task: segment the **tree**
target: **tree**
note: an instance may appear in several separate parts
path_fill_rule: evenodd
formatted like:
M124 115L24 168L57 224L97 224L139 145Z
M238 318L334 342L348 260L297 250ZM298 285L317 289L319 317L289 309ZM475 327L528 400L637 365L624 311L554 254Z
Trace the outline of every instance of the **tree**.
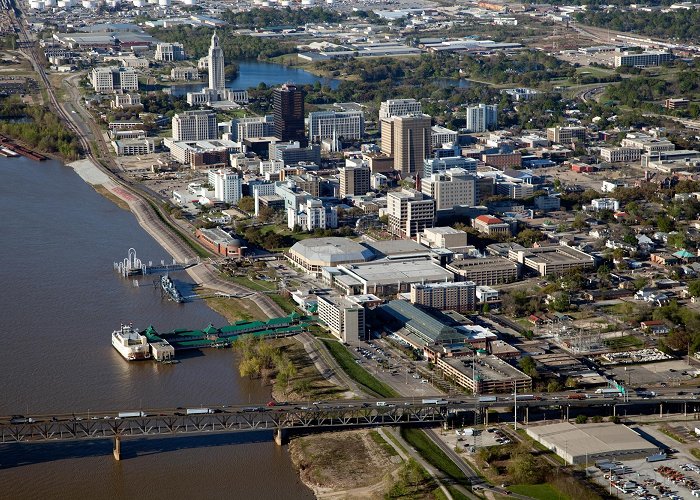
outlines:
M562 387L559 381L555 379L552 380L551 379L547 386L547 392L552 393L561 391Z
M252 212L255 207L255 201L253 197L249 196L243 196L238 200L237 205L240 209L246 212Z
M585 415L581 414L576 416L575 422L578 424L583 424L587 423L588 419L589 418Z
M544 468L540 460L527 450L522 450L513 457L508 465L507 470L512 482L519 484L536 484L541 482L544 477Z
M688 283L688 293L693 297L700 297L700 279L696 279Z
M259 209L258 218L263 222L267 222L271 221L274 216L274 210L268 206L264 206Z
M536 364L534 360L531 356L524 356L518 363L521 370L526 374L533 378L537 378L537 371Z

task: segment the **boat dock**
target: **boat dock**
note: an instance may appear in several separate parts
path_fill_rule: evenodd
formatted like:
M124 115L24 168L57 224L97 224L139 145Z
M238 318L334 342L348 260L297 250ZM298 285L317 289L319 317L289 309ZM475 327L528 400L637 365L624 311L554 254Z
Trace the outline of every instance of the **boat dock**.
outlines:
M134 248L130 248L126 258L118 262L114 262L113 266L116 271L125 278L138 275L144 275L161 273L165 273L182 270L195 265L200 262L199 258L189 260L185 262L177 262L174 258L171 264L166 264L164 260L160 260L160 264L154 264L151 260L147 263L136 256L136 252Z
M36 161L45 161L47 157L26 148L15 143L8 137L0 134L0 155L7 157L16 157L21 155Z
M277 338L291 336L306 330L315 323L310 317L302 316L297 313L291 313L290 315L263 321L237 321L236 323L218 328L211 324L200 330L176 329L168 332L160 333L151 325L140 333L146 337L153 357L157 361L171 361L177 351L206 348L220 348L229 347L240 335L251 335L269 338Z

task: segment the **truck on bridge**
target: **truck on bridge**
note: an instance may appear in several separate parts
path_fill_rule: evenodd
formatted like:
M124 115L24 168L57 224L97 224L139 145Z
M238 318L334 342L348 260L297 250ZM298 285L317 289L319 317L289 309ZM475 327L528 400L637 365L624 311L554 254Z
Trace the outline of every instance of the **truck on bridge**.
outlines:
M118 419L126 418L141 417L145 417L148 415L144 412L140 411L127 411L123 412L119 412L117 416Z
M596 394L602 395L605 397L616 397L621 395L621 391L619 389L613 388L600 388L595 391Z
M422 399L422 404L443 405L447 405L448 401L444 399Z

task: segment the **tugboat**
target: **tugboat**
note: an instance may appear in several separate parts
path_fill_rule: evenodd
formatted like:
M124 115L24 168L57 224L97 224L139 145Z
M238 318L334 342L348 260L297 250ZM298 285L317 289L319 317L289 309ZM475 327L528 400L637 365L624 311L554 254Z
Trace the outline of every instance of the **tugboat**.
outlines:
M122 325L119 330L115 330L112 334L112 346L128 361L147 359L151 358L151 355L147 337L139 333L138 329L134 329L132 325Z
M166 274L161 277L161 285L162 289L171 299L177 303L184 303L184 298L177 289L174 283L170 277Z

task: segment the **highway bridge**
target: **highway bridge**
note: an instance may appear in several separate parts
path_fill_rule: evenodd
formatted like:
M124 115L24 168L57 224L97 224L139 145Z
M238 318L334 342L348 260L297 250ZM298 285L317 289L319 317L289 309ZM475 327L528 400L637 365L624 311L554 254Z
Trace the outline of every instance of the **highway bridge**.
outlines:
M561 418L569 419L569 411L584 412L591 408L598 408L611 415L650 413L697 413L700 409L700 400L693 395L668 395L651 398L643 398L635 396L613 398L596 395L583 399L568 399L566 392L560 395L534 396L519 396L516 402L512 395L498 395L495 400L481 401L473 397L395 398L383 400L345 400L322 402L277 403L273 406L258 406L242 405L138 410L52 415L19 415L0 417L0 443L20 443L62 440L115 438L115 458L119 459L120 438L156 435L176 436L181 434L267 430L274 431L276 444L283 445L290 432L316 432L354 427L397 425L426 425L442 423L457 418L465 412L480 412L487 425L489 408L509 408L522 423L528 423L531 410L541 415L548 410Z

